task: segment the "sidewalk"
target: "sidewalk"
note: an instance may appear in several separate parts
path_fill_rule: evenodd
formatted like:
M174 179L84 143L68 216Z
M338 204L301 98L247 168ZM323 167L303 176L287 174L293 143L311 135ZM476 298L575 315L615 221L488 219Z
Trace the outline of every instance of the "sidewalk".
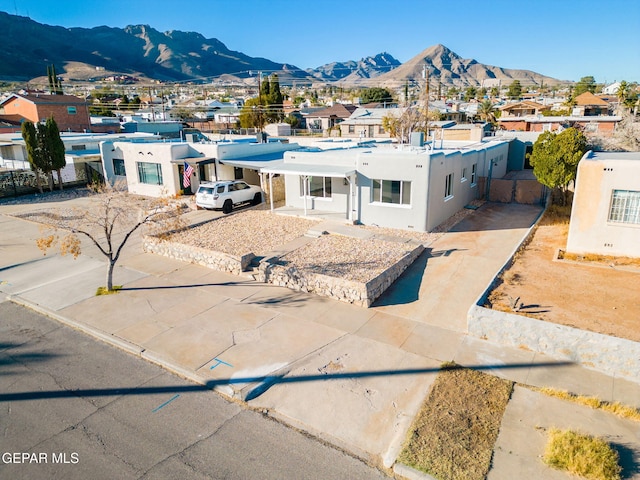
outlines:
M0 215L0 291L19 303L27 304L186 376L233 396L365 458L391 467L407 431L443 361L482 368L500 376L531 385L556 387L640 406L640 384L601 375L577 366L555 366L553 360L528 351L508 349L466 336L466 312L512 252L540 211L535 207L487 204L433 244L369 310L324 298L301 293L145 253L131 244L116 270L114 280L125 287L116 295L94 297L96 288L104 284L105 262L90 249L76 260L58 255L43 257L34 242L38 235L38 225ZM537 450L497 454L490 478L517 478L523 472L541 468ZM498 443L504 449L534 427L520 427L532 396L517 393L508 408ZM559 425L579 408L563 402L549 410ZM576 427L599 430L607 428L607 421L594 426L588 415L575 415ZM11 212L10 206L0 206L0 213ZM636 424L627 430L638 432Z

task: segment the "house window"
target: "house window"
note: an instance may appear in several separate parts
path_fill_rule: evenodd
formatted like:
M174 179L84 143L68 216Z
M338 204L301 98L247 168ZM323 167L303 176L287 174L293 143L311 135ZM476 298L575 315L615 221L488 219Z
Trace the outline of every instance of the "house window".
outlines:
M471 185L475 185L477 182L477 164L473 164L472 166L471 173Z
M445 196L444 194L445 199L453 196L453 173L449 173L445 178Z
M609 222L619 223L640 224L640 191L618 190L613 190L609 218Z
M117 175L122 176L126 176L124 161L123 159L117 159L115 158L111 161L113 162L113 166L114 174Z
M463 169L462 167L461 178L461 183L467 181L467 169L465 166Z
M72 151L82 151L86 150L86 145L82 144L78 145L71 145Z
M68 106L67 109L67 113L71 115L75 115L77 113L76 108L75 106Z
M243 179L243 168L239 167L234 167L234 178L235 180L239 180Z
M163 185L162 172L161 165L156 163L142 162L137 162L138 175L140 183L155 185Z
M373 180L372 185L372 201L374 202L389 203L403 205L410 205L411 201L411 182L407 181L383 180Z
M355 125L348 125L348 133L355 133Z
M309 177L309 195L313 197L326 198L331 198L332 194L331 185L331 177ZM301 177L301 195L304 196L305 190L304 183L307 177Z
M379 134L383 134L385 133L385 129L384 126L380 125L378 128L378 132Z

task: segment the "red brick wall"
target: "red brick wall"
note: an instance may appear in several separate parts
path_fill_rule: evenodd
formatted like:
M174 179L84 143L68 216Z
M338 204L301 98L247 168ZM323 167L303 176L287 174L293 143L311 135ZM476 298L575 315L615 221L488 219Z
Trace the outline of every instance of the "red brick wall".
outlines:
M41 104L37 105L30 101L22 98L12 98L4 106L4 114L17 114L22 116L35 123L53 116L61 132L67 131L82 132L90 129L90 123L88 111L88 106L80 104L68 106L74 106L76 110L76 114L68 114L67 105L55 104Z

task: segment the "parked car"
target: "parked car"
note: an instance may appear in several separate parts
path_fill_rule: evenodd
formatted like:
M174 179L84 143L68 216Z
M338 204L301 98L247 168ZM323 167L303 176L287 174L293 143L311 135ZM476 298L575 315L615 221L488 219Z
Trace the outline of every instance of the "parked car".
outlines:
M221 209L226 214L230 213L234 207L243 204L251 203L253 205L257 205L263 202L263 192L261 188L257 186L250 185L243 181L220 181L216 182L207 182L200 184L196 193L196 205L198 209Z

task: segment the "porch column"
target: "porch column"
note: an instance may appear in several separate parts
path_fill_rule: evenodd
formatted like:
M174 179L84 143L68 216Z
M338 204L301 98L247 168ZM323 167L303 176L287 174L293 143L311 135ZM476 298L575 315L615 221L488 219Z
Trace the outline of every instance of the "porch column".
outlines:
M348 209L349 207L348 215L348 219L350 223L353 223L354 198L354 189L353 180L351 176L348 176L347 179L349 183L349 196Z
M273 189L273 183L272 181L273 175L270 171L269 176L269 188L270 208L272 214L274 211Z
M304 211L304 215L306 218L307 214L307 192L308 188L307 183L310 177L302 175L303 181L303 191Z

